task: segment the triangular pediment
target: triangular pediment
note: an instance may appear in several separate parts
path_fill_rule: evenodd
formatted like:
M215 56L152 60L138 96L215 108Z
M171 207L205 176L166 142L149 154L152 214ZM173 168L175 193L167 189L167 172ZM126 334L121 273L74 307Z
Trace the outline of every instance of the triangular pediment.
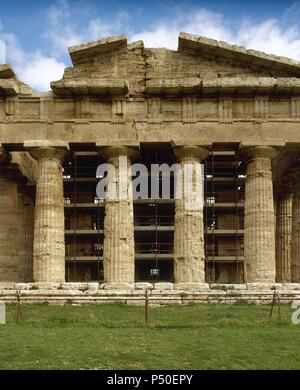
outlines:
M127 37L124 35L120 35L118 36L114 36L108 37L98 40L89 42L81 45L69 47L68 49L73 65L75 65L82 62L86 62L93 59L93 58L98 57L106 53L122 49L127 47Z
M298 91L300 87L300 64L293 60L282 57L275 56L197 36L180 32L178 50L145 48L142 41L127 44L127 38L123 35L105 38L82 45L69 48L73 66L66 69L63 79L52 83L52 89L56 94L61 95L74 94L119 95L164 94L186 94L206 92L250 92L255 91L265 93L276 90L286 90Z
M219 41L200 36L185 33L181 32L179 36L178 45L178 52L189 53L194 55L198 55L204 59L211 59L215 58L216 65L221 64L226 64L236 67L247 67L248 69L252 69L256 72L262 72L267 71L269 76L275 76L300 77L300 62L294 60L289 58L264 53L264 52L248 49L242 46L234 45L229 44L223 41Z

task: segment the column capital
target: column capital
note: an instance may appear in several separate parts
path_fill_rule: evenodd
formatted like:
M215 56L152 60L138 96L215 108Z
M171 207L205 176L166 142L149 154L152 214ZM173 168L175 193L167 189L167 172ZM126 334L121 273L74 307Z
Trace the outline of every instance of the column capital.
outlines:
M173 149L175 154L177 158L180 162L187 160L191 160L191 159L200 161L201 162L207 158L209 154L209 153L208 149L198 146L182 145L184 146L174 146Z
M69 152L69 145L66 141L52 140L35 140L31 141L24 141L24 148L29 151L30 155L37 160L50 159L56 159L62 161Z
M56 159L61 161L65 158L68 153L68 150L51 147L42 147L38 148L39 147L29 150L31 156L37 160L39 161L45 159Z
M280 151L276 148L271 146L259 145L255 145L257 146L242 147L239 154L241 158L246 160L247 162L253 160L257 158L267 158L271 160L276 157L279 152Z
M100 149L100 153L107 159L113 158L121 156L125 156L132 161L137 159L139 157L139 153L137 149L132 147L122 146L107 146L105 147Z

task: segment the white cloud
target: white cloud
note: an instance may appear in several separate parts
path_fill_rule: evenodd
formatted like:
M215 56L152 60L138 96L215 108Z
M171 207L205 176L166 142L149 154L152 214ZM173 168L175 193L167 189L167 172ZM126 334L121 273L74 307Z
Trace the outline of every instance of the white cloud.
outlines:
M186 14L182 12L174 17L171 22L167 21L159 22L148 29L131 35L131 40L144 40L145 45L149 47L166 47L170 49L177 49L178 35L180 31L186 32L228 42L234 44L242 45L248 48L254 49L277 55L289 57L300 60L300 29L298 25L293 25L286 29L281 25L280 19L268 19L260 23L253 23L249 21L241 22L237 29L234 29L224 15L201 8L200 10Z
M11 33L0 33L0 38L5 42L6 46L7 62L12 64L19 79L39 91L43 91L50 90L50 82L53 80L57 80L62 78L64 69L66 65L55 58L47 56L38 51L32 52L32 53L24 51L20 45L16 36Z
M52 25L56 25L60 24L62 20L63 20L70 15L70 9L69 4L67 0L58 0L57 3L51 5L47 10L47 16L49 21Z
M35 89L41 91L45 91L50 89L50 82L56 80L61 79L63 75L64 69L66 66L64 63L60 62L54 58L47 57L37 52L31 56L29 65L25 66L23 70L19 69L16 69L21 80L23 81Z
M295 25L285 30L276 19L270 19L258 24L252 24L245 22L241 27L234 38L236 42L250 48L270 53L293 58L300 60L300 29Z
M95 17L95 15L89 7L87 3L81 1L74 6L74 2L72 5L68 0L59 0L44 12L49 26L48 30L44 32L43 37L50 42L53 51L57 53L59 49L60 54L65 53L68 47L84 43L91 40L96 40L106 36L118 34L126 30L128 34L130 30L129 26L130 16L127 12L121 10L107 20L100 17ZM82 15L89 16L89 18L85 26L75 22L81 19Z
M213 12L203 8L193 12L187 13L182 10L174 15L173 16L172 20L161 21L154 25L150 29L138 32L131 36L131 40L143 40L147 47L164 47L175 50L177 49L179 32L182 31L198 35L203 35L214 39L223 40L230 40L232 35L226 24L223 15L218 13Z
M105 36L118 34L126 30L127 34L130 32L129 24L130 22L130 16L126 11L121 11L114 15L108 22L100 18L95 18L89 21L88 27L84 32L85 37L93 40L98 39Z

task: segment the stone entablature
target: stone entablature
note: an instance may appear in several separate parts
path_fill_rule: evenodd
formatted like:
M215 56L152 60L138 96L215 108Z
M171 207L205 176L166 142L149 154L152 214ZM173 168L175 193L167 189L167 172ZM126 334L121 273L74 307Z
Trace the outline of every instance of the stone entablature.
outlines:
M75 123L79 120L95 122L114 122L116 101L121 106L116 113L122 117L122 123L143 122L151 121L153 114L162 122L185 122L186 104L192 112L193 122L207 121L212 122L230 118L232 122L249 121L255 121L259 118L265 121L278 121L285 120L300 122L300 96L287 97L278 95L271 96L259 95L255 97L249 96L238 98L232 98L228 96L220 97L194 96L188 98L182 97L176 99L171 97L156 98L156 108L152 110L153 98L142 97L137 101L133 101L129 98L120 97L112 98L102 97L95 98L96 93L89 92L97 89L103 96L114 89L127 89L125 80L109 86L104 82L90 86L86 83L75 81L69 86L64 83L63 91L59 94L69 94L70 89L74 89L76 95L81 95L86 91L93 96L87 97L83 96L79 101L74 98L53 97L50 93L47 97L7 98L0 100L0 123L21 122L31 121L39 123L48 122L71 122ZM164 87L153 86L149 88L152 97L155 89L163 91ZM185 87L181 86L176 94L183 95L182 91ZM218 94L218 87L215 88L214 94ZM239 89L238 85L233 89Z
M103 136L100 129L102 124L116 130L122 124L122 131L126 132L131 128L135 128L139 140L144 141L144 131L151 130L159 125L184 127L183 133L189 129L195 132L200 123L211 123L214 127L216 122L228 126L236 136L235 142L242 141L243 130L237 135L233 125L248 122L264 124L271 122L284 121L286 128L286 139L291 141L295 133L295 126L300 120L300 64L287 59L258 52L182 33L179 38L179 46L178 51L145 48L142 42L127 43L126 37L122 36L108 38L69 49L74 66L66 69L62 80L51 82L53 92L43 93L36 93L19 81L9 65L0 65L0 134L3 140L12 143L26 140L27 128L24 135L18 127L18 139L11 135L11 125L32 123L33 127L30 139L42 139L41 134L37 135L33 134L38 128L56 138L77 142L86 141L82 134L58 136L56 132L69 132L70 125L81 126L97 133L94 126L98 126L98 139ZM217 136L212 141L220 142Z

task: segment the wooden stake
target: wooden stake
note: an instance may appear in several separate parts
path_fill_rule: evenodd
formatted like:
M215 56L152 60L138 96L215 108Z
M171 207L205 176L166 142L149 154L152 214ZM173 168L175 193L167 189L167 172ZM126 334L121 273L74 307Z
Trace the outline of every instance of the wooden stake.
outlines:
M148 291L146 288L145 295L145 314L144 312L145 316L145 322L147 326L148 324L148 306L149 302L148 297Z
M278 291L277 295L277 299L278 307L279 320L281 321L281 313L280 300L280 296Z
M17 323L22 320L22 316L21 303L20 291L18 289L16 292L16 300L17 298L16 307L16 321Z
M280 297L279 292L276 292L274 291L270 314L269 319L269 323L271 319L272 318L274 306L277 301L278 313L278 317L281 322L282 317L281 316Z
M276 293L274 290L273 297L271 307L271 308L269 319L269 323L272 317L274 305L275 301Z

